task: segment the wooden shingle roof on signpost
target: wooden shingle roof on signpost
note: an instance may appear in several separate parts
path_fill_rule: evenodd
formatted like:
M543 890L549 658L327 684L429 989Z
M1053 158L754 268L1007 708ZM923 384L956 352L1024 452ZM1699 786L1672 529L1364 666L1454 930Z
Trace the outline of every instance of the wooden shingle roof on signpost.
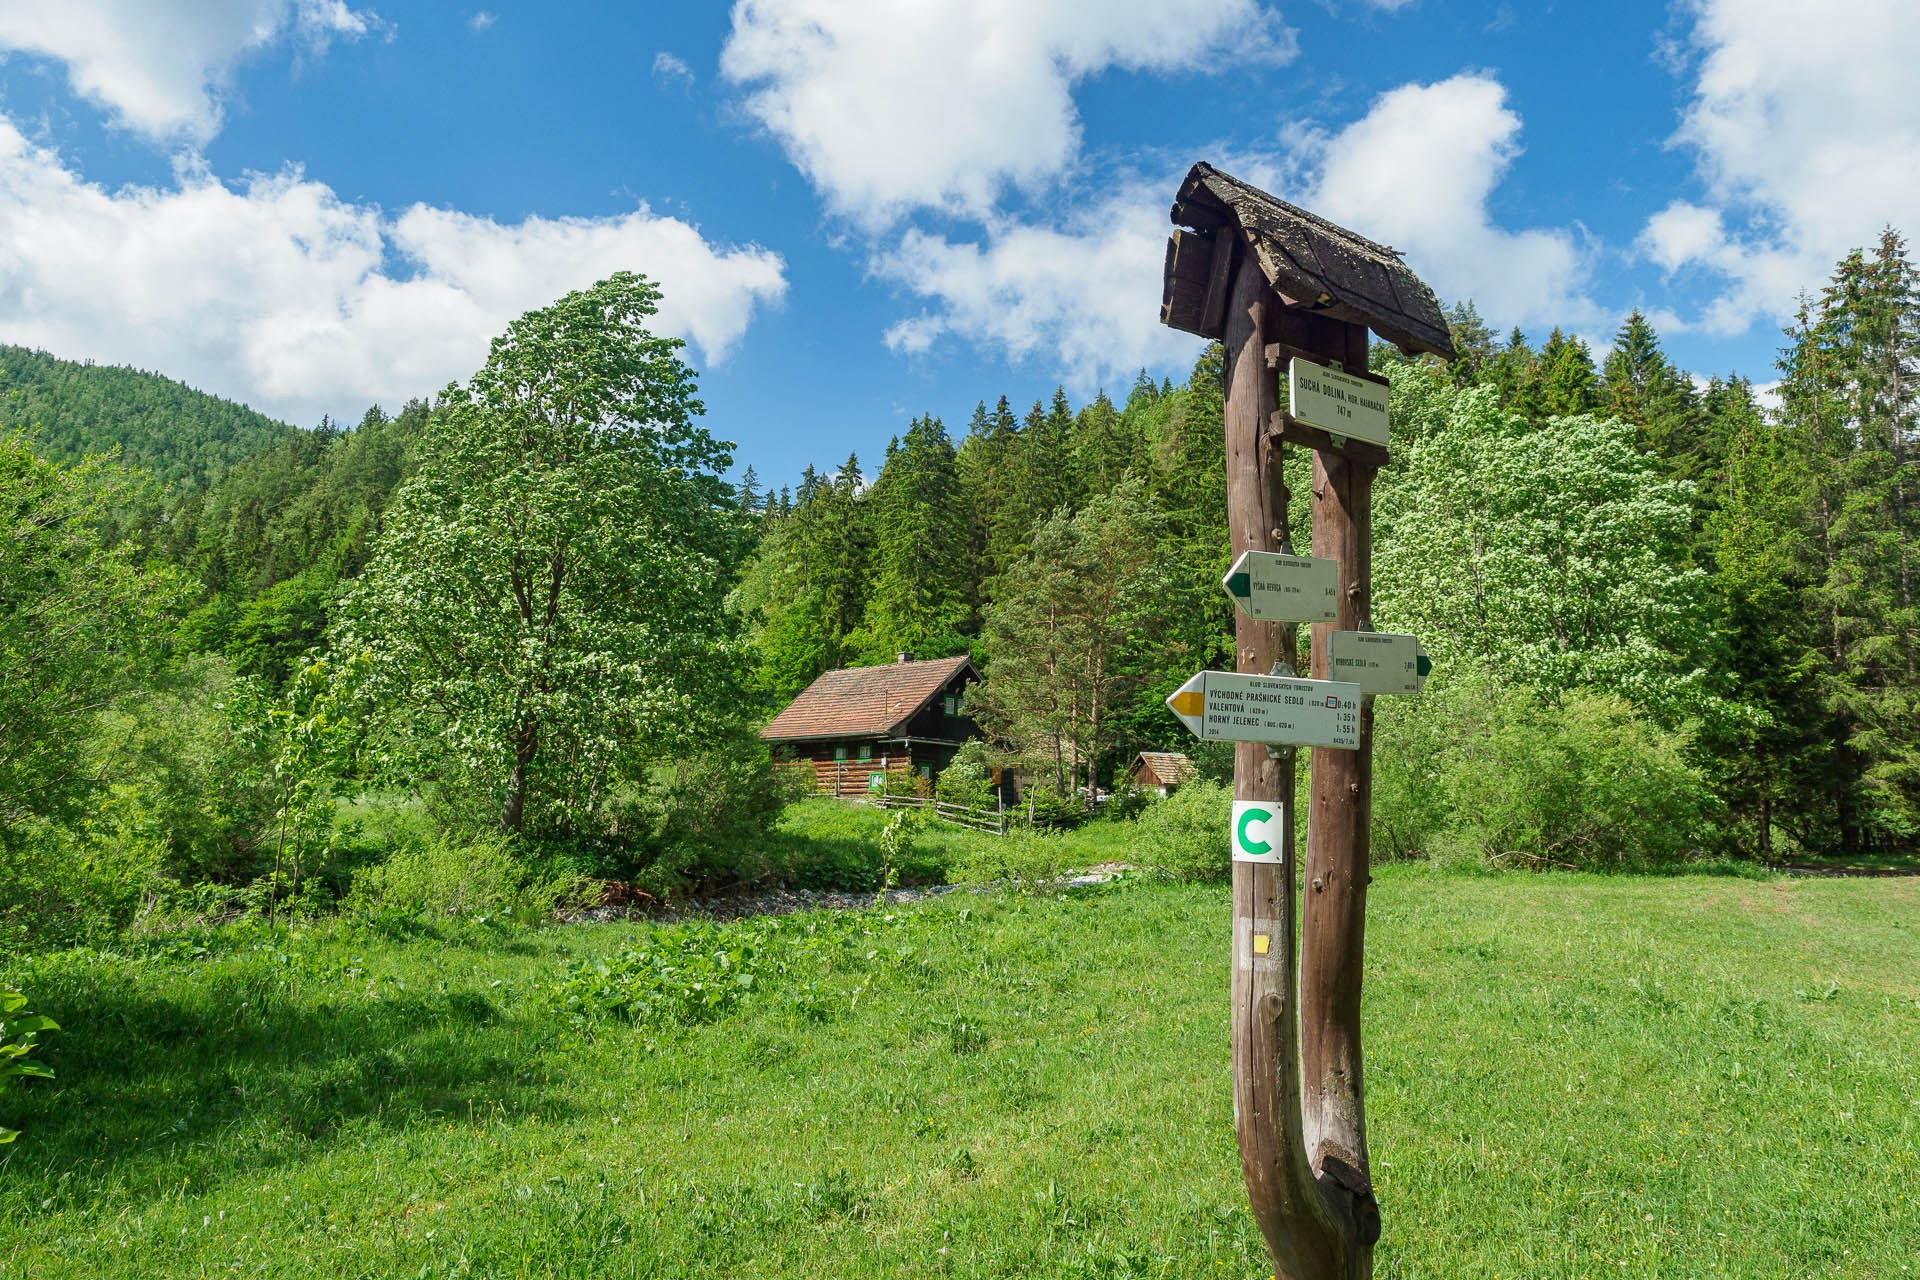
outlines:
M1244 236L1269 283L1291 307L1342 321L1364 325L1410 355L1425 351L1451 360L1455 353L1447 325L1434 292L1407 268L1396 252L1201 163L1195 163L1180 188L1170 214L1180 228L1169 239L1163 284L1162 323L1208 338L1222 338L1232 253L1216 252Z
M769 741L795 741L849 737L881 737L894 733L940 693L956 676L974 667L968 655L950 658L838 669L822 674L760 731L759 738Z

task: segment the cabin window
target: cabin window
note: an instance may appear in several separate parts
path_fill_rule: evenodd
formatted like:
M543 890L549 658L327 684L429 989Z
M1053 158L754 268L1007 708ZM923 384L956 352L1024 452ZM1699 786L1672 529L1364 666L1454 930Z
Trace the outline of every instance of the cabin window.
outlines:
M918 768L919 775L923 778L931 780L932 772L932 768L931 764L921 764Z
M873 751L871 744L863 744L859 747L858 756L859 761L867 761L871 760Z
M834 748L834 761L841 762L848 760L848 750L846 746L841 745Z
M949 694L944 697L944 712L949 717L957 717L960 713L960 699L958 695Z

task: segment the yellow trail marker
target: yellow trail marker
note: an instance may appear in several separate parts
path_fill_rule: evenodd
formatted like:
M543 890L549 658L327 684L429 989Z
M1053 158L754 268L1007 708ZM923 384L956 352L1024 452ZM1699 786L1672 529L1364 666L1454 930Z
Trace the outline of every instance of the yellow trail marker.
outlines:
M1169 700L1169 704L1177 715L1198 717L1202 712L1205 700L1203 692L1195 688L1179 691Z

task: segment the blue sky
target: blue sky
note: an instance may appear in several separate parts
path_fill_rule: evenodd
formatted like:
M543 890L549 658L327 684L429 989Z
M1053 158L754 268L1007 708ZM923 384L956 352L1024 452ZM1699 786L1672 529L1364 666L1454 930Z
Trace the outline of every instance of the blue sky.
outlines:
M1198 344L1155 323L1167 204L1186 166L1202 157L1398 248L1445 300L1471 296L1497 328L1566 326L1601 347L1630 307L1649 310L1676 360L1698 374L1738 372L1764 384L1798 289L1818 289L1836 257L1889 225L1920 228L1920 5L1859 0L1842 23L1817 23L1793 0L1688 0L1675 4L1443 4L1436 0L1105 0L753 0L733 5L433 4L388 0L7 0L0 21L0 340L158 370L305 425L426 394L472 371L512 316L621 267L649 273L668 289L658 328L688 337L714 430L776 484L857 451L869 461L921 411L961 428L976 401L1006 393L1023 406L1063 383L1077 404L1102 385L1122 393L1138 368L1180 379Z

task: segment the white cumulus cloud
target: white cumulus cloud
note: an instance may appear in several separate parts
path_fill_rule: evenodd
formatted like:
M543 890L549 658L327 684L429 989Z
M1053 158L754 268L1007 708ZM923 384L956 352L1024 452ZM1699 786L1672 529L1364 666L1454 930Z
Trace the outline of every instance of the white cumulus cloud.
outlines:
M1463 74L1433 84L1406 84L1379 96L1365 116L1334 133L1296 130L1294 160L1308 181L1299 203L1372 239L1399 249L1411 267L1444 301L1472 298L1482 314L1501 324L1593 325L1605 318L1587 296L1590 256L1574 233L1564 228L1506 228L1495 222L1487 203L1520 153L1521 118L1508 105L1505 88L1487 75Z
M354 415L374 400L392 406L471 374L485 359L489 339L520 313L624 268L654 278L666 293L656 330L689 338L709 362L721 360L743 335L755 308L778 303L786 288L784 261L763 247L714 245L689 223L641 209L608 218L530 218L513 224L419 204L394 215L343 199L295 169L227 184L202 169L184 165L174 187L109 190L85 180L0 118L0 341L43 347L58 355L151 368L298 423L310 424L323 412Z
M1465 74L1432 85L1410 84L1381 95L1364 117L1336 131L1294 129L1289 153L1222 155L1215 162L1232 174L1403 251L1408 264L1445 302L1469 298L1497 324L1560 325L1599 336L1617 319L1587 296L1591 254L1572 231L1559 228L1506 228L1494 221L1488 203L1519 152L1520 122L1497 81ZM1056 225L995 218L976 243L911 229L871 259L875 274L920 295L926 306L885 334L890 348L907 355L928 351L948 336L1022 360L1048 360L1082 391L1145 366L1162 370L1191 360L1196 342L1158 323L1169 204L1181 173L1111 185L1100 199L1068 210Z
M1109 68L1172 72L1250 59L1283 60L1294 55L1293 35L1257 0L1111 0L1093 7L1075 0L923 0L908 6L889 0L737 0L720 65L724 76L747 89L746 110L776 138L833 211L874 232L923 207L984 218L1009 184L1032 189L1068 171L1080 156L1081 128L1071 92L1076 82Z
M322 50L333 38L358 38L381 24L373 12L353 9L341 0L7 0L0 4L0 50L45 56L65 64L73 91L107 109L113 121L152 140L201 143L212 137L220 123L222 96L233 68L247 55L291 35L311 50Z
M1871 244L1885 225L1906 223L1909 233L1920 205L1920 92L1915 91L1915 68L1920 65L1920 7L1907 0L1856 0L1830 15L1789 0L1686 0L1693 23L1687 49L1694 84L1675 142L1692 152L1705 197L1698 201L1675 201L1650 220L1638 243L1648 257L1666 270L1701 267L1725 283L1695 323L1720 333L1740 333L1759 320L1790 315L1800 289L1817 288L1846 250Z
M912 228L870 263L875 275L907 288L930 304L928 309L891 327L885 336L889 347L904 354L920 354L948 334L1019 361L1043 360L1081 393L1103 383L1120 386L1142 367L1162 368L1193 360L1199 340L1158 323L1162 260L1170 228L1166 212L1177 175L1156 185L1131 184L1070 215L1063 225L1036 226L1009 222L992 229L981 243L958 242Z

